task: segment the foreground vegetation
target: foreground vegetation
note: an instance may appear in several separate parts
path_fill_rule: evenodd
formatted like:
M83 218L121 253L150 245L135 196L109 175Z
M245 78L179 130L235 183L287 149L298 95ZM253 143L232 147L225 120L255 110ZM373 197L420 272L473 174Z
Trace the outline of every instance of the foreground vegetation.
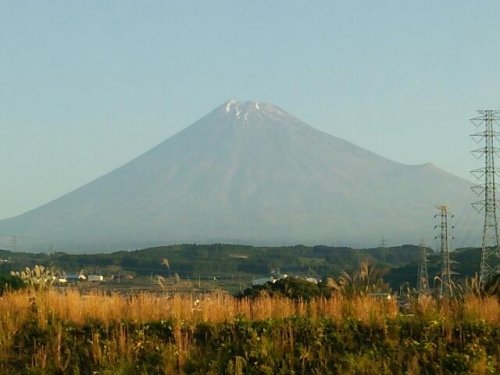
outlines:
M500 374L500 279L492 280L491 285L479 286L478 279L467 279L463 285L453 285L454 297L437 299L427 295L415 296L409 288L402 299L396 299L387 283L383 280L384 270L362 261L358 270L350 274L344 271L338 278L308 279L290 277L250 288L233 296L223 292L211 293L180 292L170 278L159 277L156 292L135 292L125 289L122 293L103 290L86 291L76 286L55 287L56 270L37 265L4 277L0 298L0 374L352 374Z
M500 308L498 296L481 297L470 294L454 300L437 300L427 297L411 299L401 308L396 300L359 293L347 295L334 291L329 298L320 296L307 301L263 294L257 297L236 298L226 294L193 295L139 294L131 296L96 294L83 295L72 289L61 290L27 290L6 292L0 299L0 374L493 374L500 373Z

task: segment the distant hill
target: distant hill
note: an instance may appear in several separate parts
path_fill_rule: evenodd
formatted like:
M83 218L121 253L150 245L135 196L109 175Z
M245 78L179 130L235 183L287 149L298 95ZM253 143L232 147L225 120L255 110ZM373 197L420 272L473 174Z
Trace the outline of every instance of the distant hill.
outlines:
M105 273L116 272L111 270L120 269L137 275L166 274L164 259L168 259L171 273L175 272L184 277L207 276L211 275L221 277L234 274L268 275L272 269L295 274L338 275L342 270L351 271L357 268L361 260L366 260L383 268L400 267L416 261L419 255L419 248L412 245L381 249L354 249L346 247L339 248L324 246L311 247L302 245L283 247L257 247L240 245L224 244L199 245L194 244L185 244L150 248L133 251L121 251L103 254L70 254L59 252L50 254L42 253L25 253L0 250L0 258L9 261L1 267L4 271L17 270L37 264L54 267L65 272L74 272L84 268L95 271L100 270Z
M223 279L238 275L248 279L257 276L267 276L273 270L293 275L310 276L338 276L342 270L350 273L358 269L360 261L365 260L379 268L388 270L383 277L395 289L405 282L414 287L416 283L418 265L421 247L410 245L386 248L356 249L344 247L340 248L324 246L259 247L225 244L198 245L194 244L184 244L158 247L132 251L122 251L104 254L70 254L62 253L44 254L23 253L0 250L0 259L9 261L0 263L0 272L7 273L12 270L19 270L39 264L52 267L70 273L85 270L92 273L101 272L108 277L112 274L125 273L140 276L178 274L182 279L213 278ZM479 270L480 248L466 248L457 250L451 253L451 258L457 262L453 267L457 280L473 275ZM429 276L431 280L440 272L440 254L434 254L429 257ZM164 259L168 259L169 269L164 264Z
M320 132L276 106L262 103L228 101L186 129L118 169L52 202L16 217L0 221L0 236L19 235L18 248L22 250L40 250L40 243L30 246L29 238L45 239L54 249L72 252L143 248L148 246L181 243L212 243L217 242L262 245L322 244L361 247L374 246L383 235L394 243L419 243L422 238L433 237L435 205L449 203L458 217L456 234L462 246L478 243L479 217L471 214L469 182L445 172L431 164L405 165L382 157L336 137Z

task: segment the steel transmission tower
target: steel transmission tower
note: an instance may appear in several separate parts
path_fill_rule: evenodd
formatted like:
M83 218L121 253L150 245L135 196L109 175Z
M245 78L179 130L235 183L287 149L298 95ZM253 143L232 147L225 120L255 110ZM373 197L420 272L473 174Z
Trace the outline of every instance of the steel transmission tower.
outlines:
M470 172L479 180L482 179L482 183L472 187L472 190L483 199L472 204L479 212L484 211L484 220L481 257L480 270L480 283L484 285L495 273L496 262L499 255L499 238L496 211L497 206L495 176L496 172L494 163L495 159L495 154L500 151L495 145L495 139L498 140L500 133L495 130L495 125L499 125L499 110L478 110L479 116L470 120L477 127L484 127L483 131L470 135L478 143L483 143L485 146L472 151L473 155L479 159L484 157L484 167Z
M429 294L429 282L427 266L428 261L426 249L424 244L420 244L421 251L421 255L419 268L418 272L417 287L417 291L419 296Z
M449 244L448 221L448 208L446 205L443 205L435 207L440 210L440 214L434 216L440 218L440 223L434 227L440 228L440 234L434 238L440 239L441 267L441 280L439 294L440 297L447 296L452 296L452 286L451 271L449 253Z

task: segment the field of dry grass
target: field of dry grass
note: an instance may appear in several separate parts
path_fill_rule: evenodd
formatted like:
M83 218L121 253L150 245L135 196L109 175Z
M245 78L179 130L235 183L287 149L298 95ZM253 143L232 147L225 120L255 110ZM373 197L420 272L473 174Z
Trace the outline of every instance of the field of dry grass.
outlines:
M462 300L436 300L429 297L411 300L402 313L396 301L361 295L348 297L337 294L330 298L319 298L306 302L284 298L263 296L256 299L237 299L225 293L214 293L206 295L163 295L142 293L131 296L97 293L82 295L76 290L67 289L63 292L52 290L11 292L0 297L0 373L5 374L209 374L289 374L294 373L313 374L396 374L491 374L500 373L499 361L500 313L499 299L492 297L465 296Z

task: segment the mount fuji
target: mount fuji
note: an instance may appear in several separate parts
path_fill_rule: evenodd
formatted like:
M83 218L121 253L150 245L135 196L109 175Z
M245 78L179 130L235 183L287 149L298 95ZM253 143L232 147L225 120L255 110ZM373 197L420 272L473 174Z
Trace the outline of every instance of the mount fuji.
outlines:
M430 164L406 165L387 159L341 139L317 130L274 105L255 102L238 102L230 100L179 133L121 167L47 204L18 216L0 221L0 235L45 239L61 251L104 251L136 248L162 244L219 242L262 245L319 244L346 246L375 246L383 236L395 244L416 243L435 234L436 205L447 204L464 219L458 223L456 230L464 243L477 241L479 228L477 215L470 213L471 192L470 182L450 174Z

